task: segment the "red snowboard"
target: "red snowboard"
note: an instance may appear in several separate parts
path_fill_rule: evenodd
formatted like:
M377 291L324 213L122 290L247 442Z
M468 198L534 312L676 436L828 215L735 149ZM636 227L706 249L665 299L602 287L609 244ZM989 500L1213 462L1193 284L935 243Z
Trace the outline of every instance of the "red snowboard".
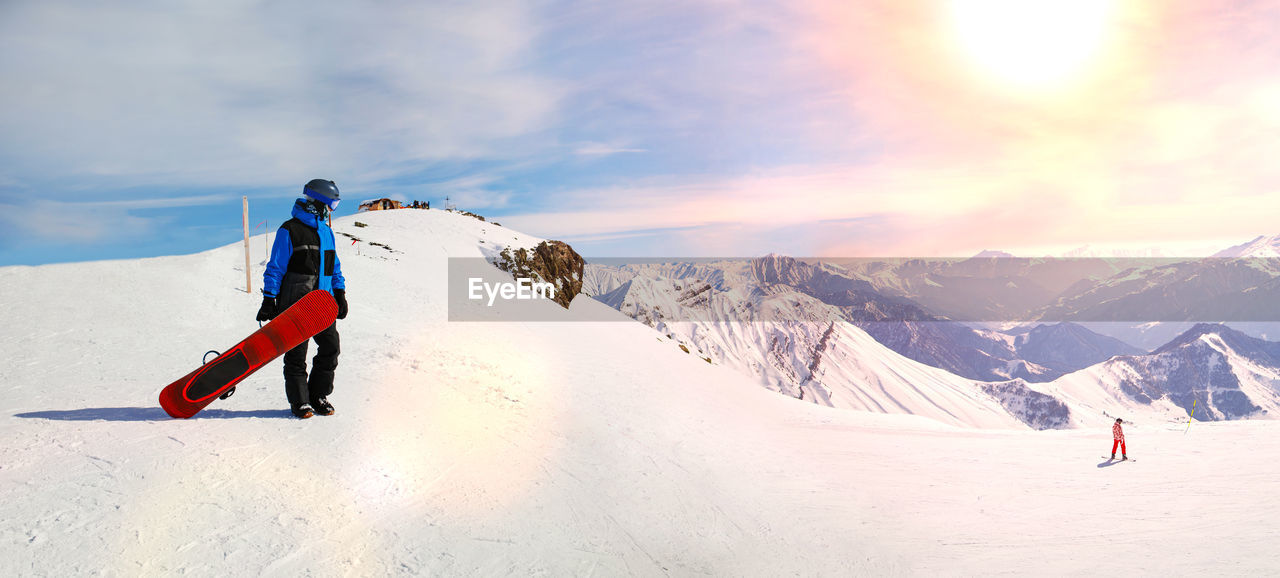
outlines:
M311 292L261 328L233 347L189 374L165 387L159 395L159 403L169 415L176 418L190 418L236 384L279 356L309 339L335 322L338 308L333 296L323 289Z

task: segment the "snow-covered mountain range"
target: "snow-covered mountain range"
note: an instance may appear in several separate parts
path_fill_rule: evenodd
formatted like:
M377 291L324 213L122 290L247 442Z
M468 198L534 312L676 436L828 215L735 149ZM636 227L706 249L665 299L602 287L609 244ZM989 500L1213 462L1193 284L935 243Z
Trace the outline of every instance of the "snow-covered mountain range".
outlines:
M1280 259L1268 258L1242 257L1238 258L1213 258L1167 263L1151 262L1133 266L1106 278L1082 280L1057 296L1052 303L1031 314L1031 318L1083 321L1150 322L1205 321L1280 322Z
M691 283L731 302L747 303L771 294L794 293L811 297L812 303L824 305L890 348L910 358L973 380L996 380L1023 377L1037 382L1051 379L1062 373L1020 360L1010 340L935 316L908 298L888 294L866 279L856 278L841 267L823 263L812 263L784 256L772 255L756 259L693 264L683 263L616 266L589 265L587 291L616 308L628 302L625 312L647 323L654 314L644 312L656 306L668 320L732 320L736 310L732 305L722 306L714 312L698 304L688 305L683 290ZM685 285L673 286L666 280L685 280ZM814 314L800 313L798 319L808 319Z
M840 266L848 276L868 282L879 294L907 299L934 315L960 321L1057 322L1269 322L1280 321L1280 258L1276 257L1277 237L1260 237L1254 241L1220 252L1213 257L1192 259L1169 257L1045 258L1010 257L989 251L968 259L838 259L826 261Z
M989 251L970 258L960 259L841 259L823 260L839 266L850 276L868 282L874 290L882 294L907 299L935 315L961 321L1025 321L1038 319L1033 313L1051 303L1055 297L1075 284L1085 280L1105 279L1137 263L1144 263L1148 260L1041 258L1011 257Z
M772 255L756 259L693 264L671 263L614 267L589 265L588 290L606 304L664 333L711 363L726 364L756 378L764 387L819 404L843 408L923 415L948 423L988 423L967 413L977 404L985 415L998 406L1010 417L1032 427L1072 427L1108 419L1120 408L1163 420L1192 416L1195 390L1217 394L1203 396L1196 418L1206 420L1272 417L1268 410L1280 394L1280 384L1264 378L1280 370L1280 360L1264 355L1268 344L1220 325L1198 325L1193 332L1229 335L1233 353L1201 351L1170 353L1178 339L1152 354L1070 322L1027 325L1004 332L976 329L934 316L904 297L885 295L870 282L833 265ZM944 391L980 392L962 400L946 396ZM1115 396L1104 396L1111 408L1095 399L1097 392L1115 390ZM997 267L971 259L956 267ZM1039 265L1009 262L1010 266L1021 268Z

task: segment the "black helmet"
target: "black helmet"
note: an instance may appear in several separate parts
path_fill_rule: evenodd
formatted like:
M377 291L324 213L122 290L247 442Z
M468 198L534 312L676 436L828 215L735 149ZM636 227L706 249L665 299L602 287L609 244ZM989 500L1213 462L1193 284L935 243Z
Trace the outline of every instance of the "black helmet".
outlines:
M304 195L309 198L313 199L325 204L330 211L334 210L338 206L340 198L339 190L333 181L321 179L313 179L304 186Z

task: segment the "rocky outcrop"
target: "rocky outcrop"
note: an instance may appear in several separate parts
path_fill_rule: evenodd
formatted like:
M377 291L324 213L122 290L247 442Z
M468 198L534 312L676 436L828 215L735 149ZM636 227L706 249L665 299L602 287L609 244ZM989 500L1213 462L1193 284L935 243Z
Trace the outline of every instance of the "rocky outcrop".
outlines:
M1002 383L985 383L979 384L982 390L994 398L1011 414L1027 425L1037 430L1056 429L1067 428L1070 423L1071 413L1068 405L1053 396L1033 390L1021 379Z
M566 243L552 240L542 242L532 249L524 248L513 249L509 247L502 250L494 264L500 269L509 273L516 279L527 278L542 282L551 283L555 288L554 301L567 309L575 296L581 292L583 283L584 259Z

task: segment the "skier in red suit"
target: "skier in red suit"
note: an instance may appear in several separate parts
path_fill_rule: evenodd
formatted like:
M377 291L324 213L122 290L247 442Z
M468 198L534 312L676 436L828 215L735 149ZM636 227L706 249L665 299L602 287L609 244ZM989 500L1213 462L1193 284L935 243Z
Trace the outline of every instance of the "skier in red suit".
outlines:
M1111 453L1111 458L1115 459L1115 452L1117 445L1121 450L1123 460L1127 460L1127 450L1125 446L1125 440L1122 425L1122 419L1117 418L1112 428L1113 434L1113 447Z

